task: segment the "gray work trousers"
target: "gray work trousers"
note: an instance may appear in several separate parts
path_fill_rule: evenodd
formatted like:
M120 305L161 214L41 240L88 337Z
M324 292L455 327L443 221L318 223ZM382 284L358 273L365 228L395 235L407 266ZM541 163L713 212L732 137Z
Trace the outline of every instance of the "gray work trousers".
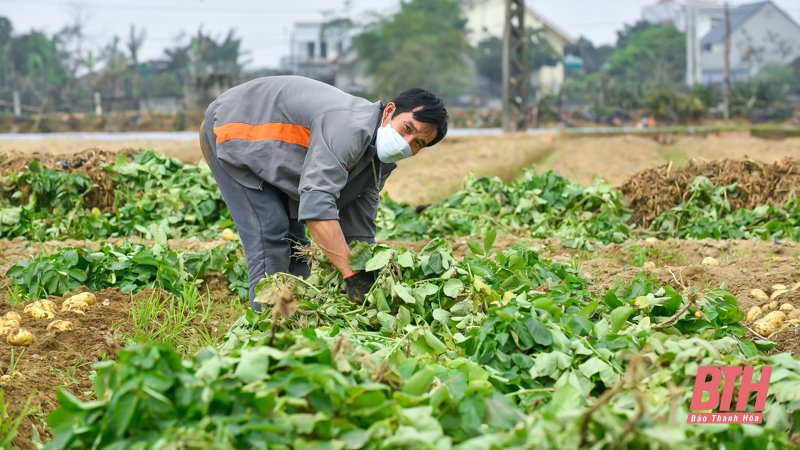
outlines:
M280 272L292 274L306 278L310 273L310 266L306 259L297 253L296 246L308 246L310 242L306 237L304 224L289 217L286 194L265 182L259 190L246 187L231 178L221 165L216 155L216 138L212 129L207 129L204 121L200 131L200 145L204 156L220 188L224 200L228 207L242 242L247 260L249 283L249 294L251 307L257 311L261 311L261 305L255 301L255 285L266 275Z

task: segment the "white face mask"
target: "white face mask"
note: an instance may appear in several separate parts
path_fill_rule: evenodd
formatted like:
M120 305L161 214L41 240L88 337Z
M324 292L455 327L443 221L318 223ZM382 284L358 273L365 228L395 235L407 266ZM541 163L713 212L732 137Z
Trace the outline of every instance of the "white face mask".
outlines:
M376 141L377 153L380 160L385 163L393 163L402 159L407 158L412 156L412 151L409 145L398 131L391 126L388 122L386 126L378 128L377 132Z

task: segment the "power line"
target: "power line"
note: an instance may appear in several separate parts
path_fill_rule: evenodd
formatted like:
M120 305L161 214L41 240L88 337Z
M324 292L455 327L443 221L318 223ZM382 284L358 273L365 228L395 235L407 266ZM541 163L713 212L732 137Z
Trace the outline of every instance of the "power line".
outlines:
M269 13L318 13L331 9L305 8L228 8L185 6L151 5L117 5L105 3L97 3L81 1L77 2L63 2L42 0L38 0L34 2L27 0L0 0L0 3L23 3L28 5L32 4L46 6L67 6L88 7L100 9L126 10L141 11L159 11L189 13L238 14Z

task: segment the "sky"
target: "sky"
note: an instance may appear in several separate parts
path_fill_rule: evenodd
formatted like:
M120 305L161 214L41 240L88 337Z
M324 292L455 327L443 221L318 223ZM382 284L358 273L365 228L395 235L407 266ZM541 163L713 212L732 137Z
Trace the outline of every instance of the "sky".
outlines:
M67 24L80 20L85 24L88 47L96 49L104 45L116 34L125 39L131 24L146 29L146 36L140 59L144 60L162 57L164 48L174 45L181 35L193 34L200 26L205 31L221 37L234 28L248 54L247 69L278 67L281 57L288 53L292 26L297 21L322 21L338 13L343 13L348 2L350 15L361 21L368 19L372 13L389 14L398 9L398 0L224 0L0 0L0 15L10 18L16 34L34 29L52 34ZM530 6L574 37L585 36L597 45L615 43L616 31L640 19L642 7L654 3L658 0L527 0ZM772 0L781 8L800 24L800 0ZM730 4L735 5L747 2L733 0Z

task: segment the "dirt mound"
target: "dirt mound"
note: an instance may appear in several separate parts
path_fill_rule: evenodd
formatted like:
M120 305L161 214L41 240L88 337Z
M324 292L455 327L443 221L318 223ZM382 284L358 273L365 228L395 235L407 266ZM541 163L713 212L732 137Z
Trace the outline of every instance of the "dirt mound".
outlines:
M771 163L766 163L750 160L735 160L725 159L713 161L690 160L685 165L676 168L671 163L638 172L623 183L620 187L634 212L632 219L637 225L648 226L657 216L686 201L690 196L692 183L696 177L702 175L708 177L716 187L736 183L739 188L739 195L728 199L734 209L754 207L767 204L781 204L800 193L800 161L788 158Z

